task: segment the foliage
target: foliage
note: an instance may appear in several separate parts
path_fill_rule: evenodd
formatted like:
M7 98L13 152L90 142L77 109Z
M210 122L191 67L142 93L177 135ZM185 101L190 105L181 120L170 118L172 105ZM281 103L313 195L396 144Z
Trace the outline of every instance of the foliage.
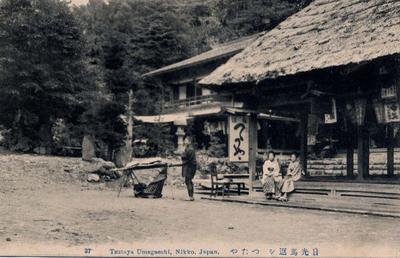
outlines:
M121 145L126 135L126 125L120 115L127 115L127 91L132 90L134 97L133 112L137 115L148 115L160 112L162 85L157 78L143 79L141 74L178 61L207 50L217 44L260 31L270 29L291 14L306 5L309 0L110 0L89 0L88 4L71 9L67 0L0 0L0 103L2 107L0 123L7 128L6 142L12 149L29 151L40 145L59 147L66 144L77 144L69 139L78 139L85 133L95 135L100 145L106 147L110 153ZM134 138L148 138L151 152L158 154L167 152L174 148L174 129L169 126L140 125L135 127Z
M57 118L63 118L69 121L76 122L86 103L88 93L93 86L87 75L85 65L83 61L84 41L79 23L72 14L67 1L43 0L38 1L30 0L3 0L0 5L0 102L2 109L0 120L1 124L11 129L9 143L19 149L27 151L39 145L50 146L52 141L51 136L51 125Z
M185 23L180 19L176 9L168 3L173 1L113 0L106 2L99 0L92 0L85 6L80 7L74 11L85 24L85 34L88 39L89 45L88 55L92 65L97 67L97 71L101 72L104 82L105 88L119 100L126 101L126 94L128 90L132 89L139 104L135 106L135 113L140 114L154 112L156 103L160 94L160 89L156 82L142 82L141 74L160 66L166 65L180 60L189 56L190 42L189 36L185 32Z
M209 0L205 1L193 0L111 0L107 2L98 0L91 0L87 5L78 8L74 11L80 18L85 26L85 34L89 43L88 55L92 69L98 72L98 78L107 94L112 94L116 105L123 105L127 103L126 92L132 88L135 99L133 110L135 114L142 115L155 114L160 111L162 86L159 80L152 78L143 81L140 75L146 72L165 66L206 50L217 44L243 36L271 28L286 17L299 9L305 4L304 0L263 1L259 0L240 1L236 0ZM149 153L156 154L167 152L174 148L173 141L175 136L170 134L170 129L157 125L141 125L135 128L134 137L138 139L149 139Z
M168 155L172 153L176 148L175 130L172 126L164 124L155 124L151 126L147 125L139 125L135 126L134 131L134 138L139 139L147 140L147 152L145 156ZM136 154L140 154L141 153L139 145L138 147L137 145Z
M194 0L180 0L180 9L182 14L188 22L189 28L188 32L194 40L192 45L194 48L192 52L202 52L216 45L245 36L256 33L270 30L289 16L303 8L311 2L311 0L208 0L204 1Z
M78 7L74 11L84 25L88 46L87 54L91 69L95 74L104 95L110 96L110 103L115 109L119 109L121 113L113 113L109 120L117 121L120 114L127 114L126 105L128 101L127 92L133 90L134 99L133 112L138 115L153 114L160 110L161 86L158 80L152 79L144 81L140 75L160 66L172 63L189 56L191 47L189 43L191 39L187 32L186 26L176 8L172 4L176 1L114 0L106 2L92 0L85 6ZM151 151L162 152L163 140L158 138L157 143L152 143L158 136L163 134L163 128L144 125L145 130L139 130L143 134L135 136L141 138L151 138L150 144L154 144ZM119 145L123 139L119 126L115 127L107 126L110 135L100 134L100 138L106 138L109 145ZM106 132L98 127L96 132L101 131ZM97 119L94 114L92 120ZM110 121L103 121L107 123L113 123ZM91 120L87 117L87 121Z
M219 23L225 32L225 38L221 40L233 39L260 32L270 30L280 23L282 21L305 6L309 4L310 0L215 0L212 4L212 13Z
M127 124L121 116L121 114L125 113L125 107L116 102L101 96L99 99L93 101L90 106L82 115L79 122L82 127L79 131L94 136L96 142L99 147L100 156L105 159L110 160L113 156L113 152L117 149L122 146L123 140L125 139L127 131Z

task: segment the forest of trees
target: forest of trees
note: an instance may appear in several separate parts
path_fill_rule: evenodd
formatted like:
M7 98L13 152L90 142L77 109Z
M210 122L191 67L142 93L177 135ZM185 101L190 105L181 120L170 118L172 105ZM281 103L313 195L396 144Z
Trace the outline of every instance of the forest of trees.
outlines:
M133 93L133 113L140 115L155 114L159 109L161 83L155 79L142 80L141 74L178 61L209 49L220 43L272 28L290 15L307 5L312 0L107 0L91 0L85 6L73 6L66 0L0 0L0 104L2 108L0 118L5 146L13 150L29 152L45 146L49 153L59 153L61 145L78 146L84 134L92 134L100 146L104 146L108 151L118 149L126 134L126 125L120 116L127 113L128 91ZM158 141L156 135L169 134L163 127L149 127L141 125L135 128L135 137L144 137ZM153 142L160 153L164 148L160 142Z

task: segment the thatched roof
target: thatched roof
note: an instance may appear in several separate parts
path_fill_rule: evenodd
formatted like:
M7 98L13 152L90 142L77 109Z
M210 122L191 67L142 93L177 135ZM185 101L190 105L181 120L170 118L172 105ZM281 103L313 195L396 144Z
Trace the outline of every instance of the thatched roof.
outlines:
M194 66L208 62L216 60L227 57L228 58L238 53L253 42L257 38L261 35L259 34L255 34L253 35L241 38L240 39L222 44L208 51L184 60L161 68L150 72L143 75L144 77L153 76L159 75Z
M221 66L208 76L201 80L199 84L212 85L219 85L233 83L253 82L325 68L363 62L400 52L400 0L315 0L309 6L290 17L274 29L258 39L240 53L231 58L227 63Z

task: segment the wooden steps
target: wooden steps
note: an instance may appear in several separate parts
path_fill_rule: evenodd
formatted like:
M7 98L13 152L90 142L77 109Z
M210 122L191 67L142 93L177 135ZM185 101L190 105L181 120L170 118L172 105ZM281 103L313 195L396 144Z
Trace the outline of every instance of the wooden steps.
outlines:
M336 158L329 158L313 160L307 160L307 169L308 173L312 176L320 176L329 175L338 176L342 176L346 175L347 171L346 172L347 165L345 157L340 157ZM371 153L370 156L370 166L369 164L370 175L382 175L386 174L387 168L386 155L379 154L375 153ZM398 159L395 158L395 162L394 166L395 174L400 174L400 155ZM353 169L355 174L357 174L357 156L355 156Z
M372 198L361 201L359 197L354 197L345 199L341 198L332 198L328 196L314 195L296 195L290 196L289 202L279 202L275 200L266 200L263 193L254 193L249 196L231 196L223 198L221 197L214 198L206 197L201 197L204 199L227 202L268 206L287 208L292 208L324 211L356 214L365 215L369 215L389 217L400 218L400 200L396 200L384 199L384 200Z
M325 196L334 199L339 199L358 198L359 200L374 199L400 200L400 184L388 184L370 183L348 182L330 182L308 181L300 181L295 183L296 189L292 196L304 195ZM257 184L255 187L256 191L262 192L261 184Z

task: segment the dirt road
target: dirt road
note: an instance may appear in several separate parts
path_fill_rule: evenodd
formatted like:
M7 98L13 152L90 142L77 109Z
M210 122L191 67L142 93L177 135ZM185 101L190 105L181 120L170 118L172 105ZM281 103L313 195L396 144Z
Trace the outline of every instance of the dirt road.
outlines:
M18 246L24 245L41 246L37 254L50 254L45 251L55 246L69 248L91 246L103 246L108 250L113 245L138 243L153 245L157 243L182 243L193 244L208 243L219 246L223 243L227 244L225 248L230 250L240 242L242 246L279 247L283 245L300 247L306 244L325 250L338 246L359 252L371 250L394 253L399 249L398 240L400 233L400 221L396 219L290 209L212 202L198 199L194 202L184 202L185 192L181 189L174 189L174 201L171 188L164 189L165 199L134 199L130 190L125 188L119 199L116 191L100 185L89 185L81 181L78 176L65 171L65 160L60 158L37 157L12 155L7 157L1 155L0 186L0 254L24 254ZM70 166L79 160L68 160ZM64 254L80 254L72 251Z

